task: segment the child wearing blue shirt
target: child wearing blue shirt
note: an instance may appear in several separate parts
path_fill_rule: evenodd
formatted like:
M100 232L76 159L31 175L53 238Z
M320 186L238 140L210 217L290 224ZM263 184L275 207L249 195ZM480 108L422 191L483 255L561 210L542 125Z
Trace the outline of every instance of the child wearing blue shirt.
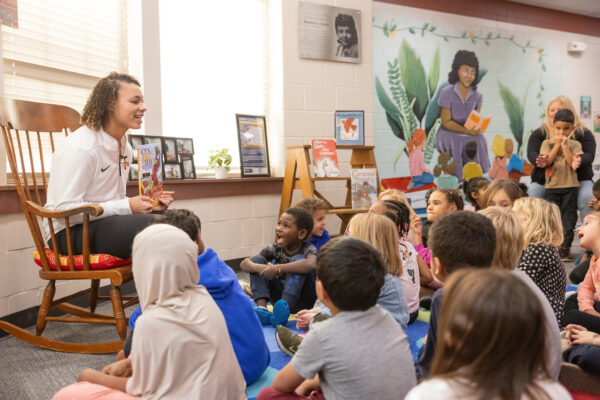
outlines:
M316 198L306 198L294 205L294 207L303 209L312 215L314 224L309 241L315 246L318 252L322 246L330 240L330 236L328 232L325 228L326 222L326 215L329 208L328 204L323 200Z

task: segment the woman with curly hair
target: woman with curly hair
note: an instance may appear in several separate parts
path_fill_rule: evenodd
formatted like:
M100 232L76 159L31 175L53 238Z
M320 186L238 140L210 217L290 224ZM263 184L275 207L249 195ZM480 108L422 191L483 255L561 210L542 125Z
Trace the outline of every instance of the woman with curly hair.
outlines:
M153 207L150 198L145 196L126 197L126 188L132 152L125 135L128 129L140 129L146 108L139 82L130 75L113 72L96 84L83 110L81 121L84 125L68 136L54 152L48 185L46 209L62 210L92 203L98 203L104 211L100 216L90 218L90 253L103 253L122 258L129 258L131 254L131 245L136 234L149 224L152 218L150 212L165 210L173 200L171 192L163 192L158 205ZM70 220L71 242L75 253L82 253L82 217ZM67 250L67 239L64 225L57 219L53 223L60 252Z
M472 141L476 143L477 149L475 162L481 166L484 174L489 170L489 164L487 142L480 129L468 129L463 126L473 110L480 112L482 104L482 95L477 90L477 84L479 76L479 64L475 53L461 49L455 55L451 71L448 76L448 81L450 85L441 90L438 101L441 111L441 118L442 124L436 136L436 147L440 153L445 152L449 153L456 163L457 167L454 173L461 180L463 166L467 160L463 160L463 149L467 143Z
M338 45L336 51L336 57L347 57L358 58L358 35L353 17L350 15L339 13L335 19L335 27Z

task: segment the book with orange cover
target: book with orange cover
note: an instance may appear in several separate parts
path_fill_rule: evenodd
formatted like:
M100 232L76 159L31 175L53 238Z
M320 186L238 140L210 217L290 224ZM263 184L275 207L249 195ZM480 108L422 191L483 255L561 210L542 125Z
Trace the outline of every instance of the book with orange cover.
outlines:
M465 128L470 129L475 129L480 128L481 132L485 132L491 121L491 117L483 118L477 111L473 110L470 114L464 125Z
M339 177L339 171L337 153L335 140L331 139L325 140L312 140L313 159L316 177Z
M159 197L163 190L163 179L162 158L161 154L162 152L160 143L151 143L153 144L138 145L138 165L139 169L138 173L139 185L139 192L140 196L147 196L152 198L152 206L157 206L159 203Z

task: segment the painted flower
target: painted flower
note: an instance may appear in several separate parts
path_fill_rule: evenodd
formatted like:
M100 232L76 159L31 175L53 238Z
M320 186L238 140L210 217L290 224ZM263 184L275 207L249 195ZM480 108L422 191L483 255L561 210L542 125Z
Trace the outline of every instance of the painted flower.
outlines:
M469 38L474 38L475 36L475 34L472 30L468 32L470 33L468 34Z
M540 54L542 50L540 47L536 47L536 50L538 54Z
M395 33L395 29L394 31L393 29L389 31L389 35L390 37L394 37Z

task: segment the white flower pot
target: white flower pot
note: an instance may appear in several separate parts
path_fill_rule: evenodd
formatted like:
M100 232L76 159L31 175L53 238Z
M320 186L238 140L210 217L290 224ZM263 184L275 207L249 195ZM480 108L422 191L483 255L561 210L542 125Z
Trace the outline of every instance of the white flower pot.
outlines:
M228 172L226 168L227 167L220 166L222 167L216 167L215 170L215 175L216 179L225 179L227 176Z

